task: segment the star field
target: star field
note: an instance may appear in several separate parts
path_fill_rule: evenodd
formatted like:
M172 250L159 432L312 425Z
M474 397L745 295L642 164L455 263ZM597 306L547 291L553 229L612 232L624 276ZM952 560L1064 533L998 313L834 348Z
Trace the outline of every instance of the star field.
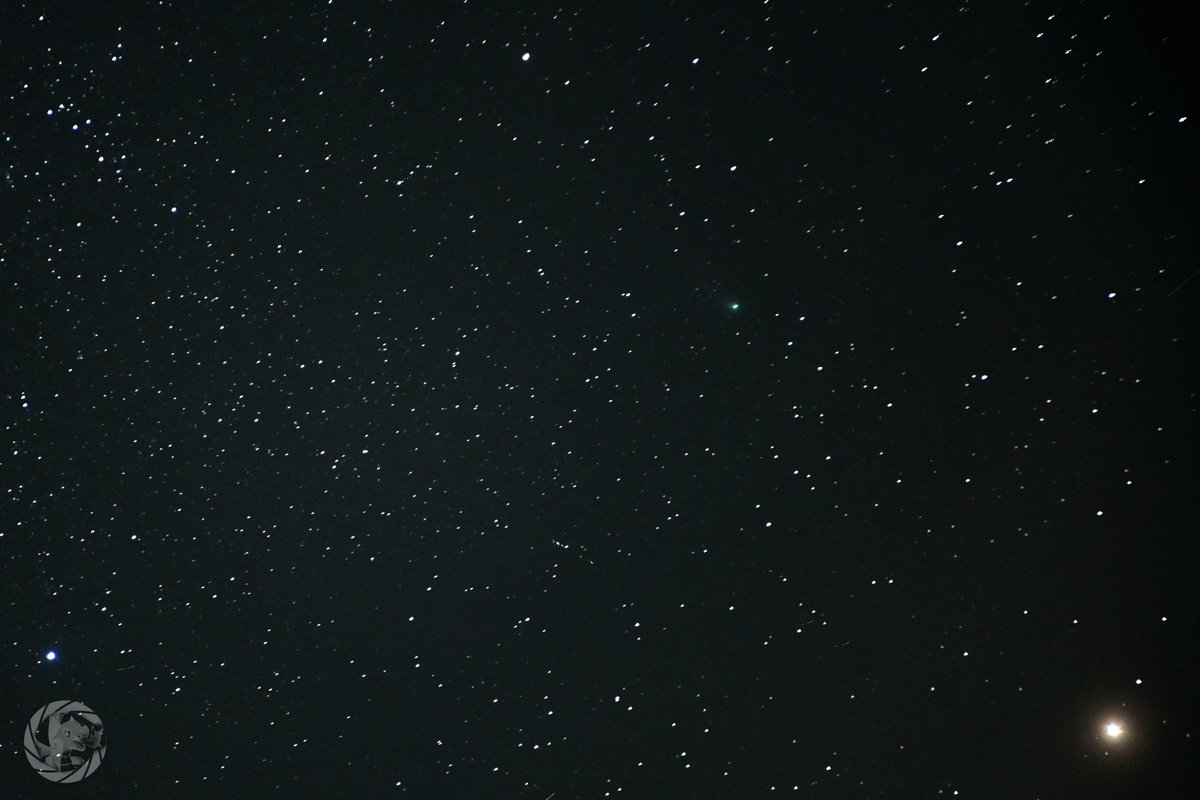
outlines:
M104 720L108 760L85 784L95 796L516 798L1177 797L1196 753L1195 617L1188 549L1197 514L1196 65L1171 14L1111 2L900 5L770 3L547 6L470 2L86 6L17 4L0 12L0 194L0 556L4 577L2 785L19 798L52 791L25 763L20 735L31 714L51 700L83 700Z

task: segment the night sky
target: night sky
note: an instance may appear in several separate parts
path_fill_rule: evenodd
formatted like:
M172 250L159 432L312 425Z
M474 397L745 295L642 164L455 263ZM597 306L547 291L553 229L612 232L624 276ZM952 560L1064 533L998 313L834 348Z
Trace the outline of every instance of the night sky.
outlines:
M0 16L0 709L0 796L613 799L1185 797L1200 765L1196 593L1199 260L1197 71L1182 17L1131 2L715 3L336 2L6 5ZM102 769L75 787L53 787L25 763L21 731L41 705L82 699L103 718L109 749Z

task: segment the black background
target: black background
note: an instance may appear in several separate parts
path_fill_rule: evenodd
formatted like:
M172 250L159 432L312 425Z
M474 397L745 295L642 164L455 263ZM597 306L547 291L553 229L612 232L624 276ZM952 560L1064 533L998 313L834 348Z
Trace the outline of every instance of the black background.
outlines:
M1196 74L1181 16L1128 3L598 3L587 7L500 3L7 5L0 35L0 429L4 796L596 798L909 797L1189 797L1196 761L1195 562L1188 556L1196 517ZM20 734L33 711L57 699L83 699L103 717L111 746L101 771L75 787L50 787L25 764ZM1100 740L1109 718L1128 729L1119 743Z

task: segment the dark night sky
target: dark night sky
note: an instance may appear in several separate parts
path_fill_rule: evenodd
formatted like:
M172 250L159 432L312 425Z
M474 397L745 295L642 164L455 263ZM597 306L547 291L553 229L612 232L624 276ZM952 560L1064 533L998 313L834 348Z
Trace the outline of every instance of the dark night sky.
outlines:
M1178 17L1121 2L796 3L335 3L6 4L0 15L0 599L0 796L597 799L1186 797L1198 763L1196 638L1197 394L1197 72ZM31 713L58 699L84 700L103 718L110 747L102 770L74 787L51 787L25 763L21 735ZM1107 720L1125 726L1120 740L1102 739Z

